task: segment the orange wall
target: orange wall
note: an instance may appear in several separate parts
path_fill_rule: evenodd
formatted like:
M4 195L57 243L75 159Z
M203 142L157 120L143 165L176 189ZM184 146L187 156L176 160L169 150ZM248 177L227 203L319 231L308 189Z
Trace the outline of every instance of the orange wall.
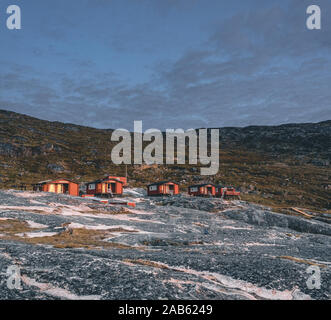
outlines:
M147 189L148 195L158 195L166 193L168 185L174 185L174 194L178 194L179 192L179 186L177 184L173 183L166 183L162 185L158 185L157 190L150 191L148 186Z
M56 180L58 181L53 181L42 186L44 192L50 192L50 186L53 184L60 184L57 182L61 181L66 182L62 184L68 184L69 186L69 190L68 190L70 195L74 196L78 196L79 194L79 188L78 184L69 181L63 180ZM55 193L57 193L57 186L55 186Z
M102 190L102 184L105 183L115 183L115 193L118 194L122 194L123 192L123 187L122 183L117 182L119 181L113 180L107 180L100 183L99 182L96 186L96 193L99 194L103 193Z
M74 183L69 183L69 194L73 196L78 196L79 194L79 188L78 184Z

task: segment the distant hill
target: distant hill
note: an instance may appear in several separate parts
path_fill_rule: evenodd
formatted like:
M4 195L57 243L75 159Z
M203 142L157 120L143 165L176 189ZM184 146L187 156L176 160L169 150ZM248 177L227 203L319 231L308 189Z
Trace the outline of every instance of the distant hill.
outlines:
M296 124L288 124L277 126L253 126L242 128L220 128L221 144L220 159L220 172L214 177L201 177L196 166L183 165L149 166L128 166L128 178L132 186L143 186L150 181L158 179L175 179L185 188L189 184L205 181L233 185L241 189L244 199L276 206L294 206L321 209L330 209L331 182L330 178L331 168L331 120L318 123ZM109 173L123 175L125 171L124 166L116 166L111 162L110 151L115 144L110 141L112 129L98 129L57 122L51 122L0 109L0 188L6 188L23 183L29 184L49 178L66 177L82 182L101 177Z

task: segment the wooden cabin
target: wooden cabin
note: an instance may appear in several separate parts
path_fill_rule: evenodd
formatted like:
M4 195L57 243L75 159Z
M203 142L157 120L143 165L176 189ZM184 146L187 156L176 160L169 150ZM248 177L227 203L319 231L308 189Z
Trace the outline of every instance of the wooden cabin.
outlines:
M207 184L202 184L189 186L188 190L188 194L194 196L215 196L215 186L212 184L211 184L205 183Z
M148 185L147 188L147 192L148 196L156 196L171 195L175 195L179 194L179 186L177 183L170 181L162 181L160 182L156 182Z
M124 188L127 184L127 179L126 177L116 176L107 176L108 179L115 179L119 180L123 182L123 186Z
M235 188L231 186L226 187L224 186L217 186L215 187L216 197L220 197L222 198L236 196L236 197L240 196L240 192L235 190Z
M38 182L38 183L33 185L33 190L35 191L50 192L62 194L68 194L74 196L78 196L79 194L79 185L76 183L67 179L59 179L55 180L50 180Z
M102 196L106 197L121 196L123 193L123 188L124 182L118 179L118 177L112 177L108 176L108 177L87 183L86 186L86 195Z

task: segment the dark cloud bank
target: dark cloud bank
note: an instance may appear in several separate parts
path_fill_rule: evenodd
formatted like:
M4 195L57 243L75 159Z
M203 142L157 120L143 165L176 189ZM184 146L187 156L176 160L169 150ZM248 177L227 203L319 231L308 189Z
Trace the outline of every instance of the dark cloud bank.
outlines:
M93 60L83 60L76 57L66 57L76 71L71 74L63 72L44 72L34 67L24 66L19 63L8 66L0 75L0 109L7 109L49 120L56 120L103 128L116 128L123 127L131 129L134 120L143 120L145 128L175 128L268 125L295 122L314 122L331 119L331 3L322 1L324 17L330 16L329 22L324 18L322 31L308 31L305 26L305 8L310 2L296 0L285 7L275 2L261 8L257 6L248 11L239 10L235 15L220 22L214 29L207 40L201 42L201 47L188 49L175 61L160 61L152 66L152 75L149 80L136 84L128 83L109 70L105 72L96 71Z

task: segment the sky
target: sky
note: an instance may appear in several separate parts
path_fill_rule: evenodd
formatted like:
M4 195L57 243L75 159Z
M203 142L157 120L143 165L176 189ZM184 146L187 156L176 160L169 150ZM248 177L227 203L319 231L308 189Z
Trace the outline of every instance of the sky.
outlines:
M0 0L0 108L52 121L58 121L100 128L124 128L132 130L134 120L142 120L144 129L190 128L261 125L274 125L288 123L317 122L331 119L331 0L94 0ZM312 4L320 5L322 15L322 30L308 30L306 26L307 7ZM22 30L10 30L6 29L7 7L14 4L20 6L22 17Z

